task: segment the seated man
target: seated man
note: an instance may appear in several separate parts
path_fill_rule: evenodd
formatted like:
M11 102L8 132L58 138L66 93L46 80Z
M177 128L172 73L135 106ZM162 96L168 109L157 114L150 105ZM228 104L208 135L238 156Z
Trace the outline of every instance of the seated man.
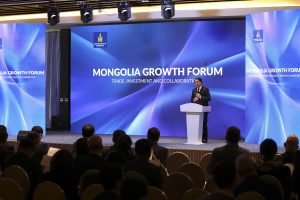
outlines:
M88 155L89 153L88 147L87 145L87 141L88 137L89 137L95 134L95 130L93 125L89 124L82 126L82 138L79 138L73 145L73 154L76 158L78 156Z
M168 149L164 147L159 145L158 143L160 136L160 132L158 128L154 127L153 127L149 129L148 130L147 134L147 138L151 143L152 141L153 154L157 160L158 159L164 166L166 163L166 162L168 155Z
M283 163L292 163L294 162L295 152L297 151L299 143L298 137L295 135L290 135L286 140L285 144L284 142L285 151L282 155L281 153L280 159L281 159Z
M237 157L242 154L247 154L251 153L247 150L241 147L239 147L238 143L240 139L240 129L234 126L232 126L227 129L226 138L226 140L227 144L221 147L220 147L213 149L210 161L207 168L207 172L211 175L215 164L220 161L222 160L226 160L228 159L233 161L234 162L236 158Z
M14 147L8 144L7 145L7 140L8 136L7 129L4 125L0 125L0 170L3 170L6 158L15 153Z

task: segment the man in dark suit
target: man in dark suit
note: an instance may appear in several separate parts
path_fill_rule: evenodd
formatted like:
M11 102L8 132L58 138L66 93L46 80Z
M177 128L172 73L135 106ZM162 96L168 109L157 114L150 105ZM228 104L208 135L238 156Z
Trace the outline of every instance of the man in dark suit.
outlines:
M197 77L194 79L195 87L192 91L191 102L199 104L203 106L208 106L208 101L212 100L211 99L210 93L208 88L204 86L201 78ZM203 124L203 128L202 141L203 143L207 143L208 134L207 121L208 116L208 112L206 112L204 113Z
M155 159L158 159L164 166L166 163L166 162L168 155L168 149L164 147L159 145L158 143L160 136L160 132L158 128L154 127L150 128L149 127L147 134L147 138L150 142L151 140L153 150L153 154L155 157Z

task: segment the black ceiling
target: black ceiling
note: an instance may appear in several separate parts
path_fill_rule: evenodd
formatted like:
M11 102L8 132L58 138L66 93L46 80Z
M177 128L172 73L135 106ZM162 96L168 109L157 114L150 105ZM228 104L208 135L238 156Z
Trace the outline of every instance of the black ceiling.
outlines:
M25 14L46 13L48 8L50 4L54 4L59 7L61 12L66 11L74 11L79 10L79 6L80 2L84 2L85 1L67 0L11 0L0 0L0 16L15 15ZM116 8L119 1L121 0L89 0L89 3L92 4L93 9ZM160 5L161 0L130 0L131 6L143 6ZM193 3L216 2L224 2L229 0L173 0L175 4Z

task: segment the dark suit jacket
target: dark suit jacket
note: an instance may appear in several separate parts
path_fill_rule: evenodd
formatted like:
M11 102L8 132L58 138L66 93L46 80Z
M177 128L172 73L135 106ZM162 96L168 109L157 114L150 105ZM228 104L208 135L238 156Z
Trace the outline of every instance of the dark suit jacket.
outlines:
M94 153L91 153L85 156L77 157L75 160L75 168L77 176L80 177L86 170L91 169L96 169L100 171L106 165L106 161L99 155Z
M6 144L0 144L0 170L4 170L4 167L6 158L14 154L15 152L14 147L10 145Z
M157 144L158 143L153 143L153 153L156 158L164 165L166 164L166 162L168 155L168 149L164 147Z
M199 101L194 102L193 100L196 95L197 91L197 88L194 88L192 91L191 102L199 104L203 106L208 106L208 103L211 99L210 93L208 88L203 85L202 86L200 91L201 99L197 100Z

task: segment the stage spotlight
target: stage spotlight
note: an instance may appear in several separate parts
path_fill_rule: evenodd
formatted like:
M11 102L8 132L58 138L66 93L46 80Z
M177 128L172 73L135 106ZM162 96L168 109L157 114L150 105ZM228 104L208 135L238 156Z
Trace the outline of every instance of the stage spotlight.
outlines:
M174 2L171 1L173 0L164 0L162 1L161 10L161 15L165 18L163 19L168 19L172 18L175 14Z
M50 26L53 26L59 23L60 22L59 9L58 7L54 6L50 6L48 9L47 16L48 14L48 22Z
M84 23L88 23L93 20L93 13L92 6L90 4L86 3L82 3L81 5L80 3L80 9L81 21Z
M122 21L127 21L130 17L131 19L131 7L129 2L120 2L118 5L118 18Z

